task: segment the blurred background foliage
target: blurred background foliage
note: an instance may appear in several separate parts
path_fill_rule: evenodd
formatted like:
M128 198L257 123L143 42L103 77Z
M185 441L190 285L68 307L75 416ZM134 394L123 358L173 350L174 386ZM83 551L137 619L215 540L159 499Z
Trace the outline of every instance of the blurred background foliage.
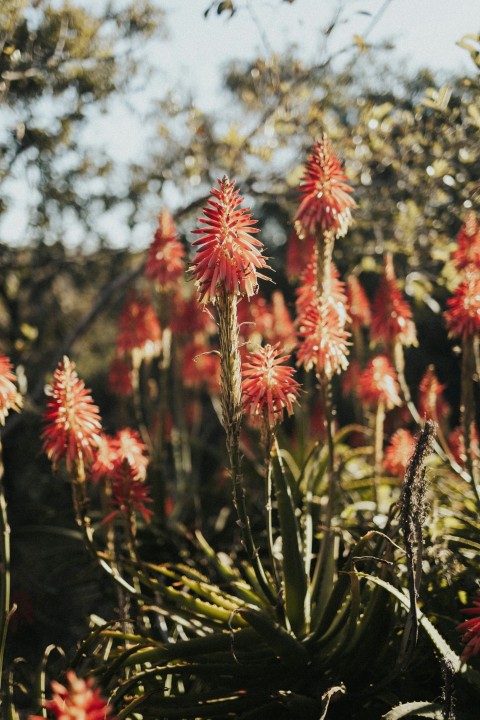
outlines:
M153 69L148 62L148 42L163 42L169 19L156 2L98 3L2 0L0 10L0 221L16 222L15 193L28 196L26 232L22 247L13 247L0 235L0 348L18 367L29 401L21 421L12 418L5 435L6 466L18 469L6 479L15 547L17 598L24 592L29 574L34 576L35 598L24 601L23 627L31 644L28 602L36 606L39 647L43 642L42 628L58 623L60 641L65 616L71 613L67 643L73 641L90 602L93 608L103 595L100 580L90 576L85 552L86 586L81 571L73 576L52 553L58 542L38 541L38 524L66 533L68 494L60 478L52 479L49 468L38 459L39 414L44 384L63 351L79 357L79 373L86 376L102 409L114 401L104 386L120 308L129 285L141 274L143 255L136 247L113 248L109 218L120 217L131 233L138 223L148 222L153 232L165 187L173 184L185 201L173 210L185 242L212 185L225 173L237 180L259 219L276 274L275 283L292 298L284 272L286 246L298 197L296 189L308 149L324 130L343 159L358 204L353 231L337 245L335 259L341 270L356 268L374 276L381 268L383 251L394 251L405 279L405 290L419 306L437 314L449 275L441 274L466 211L480 209L480 166L479 39L476 26L462 42L473 63L469 76L437 79L427 68L411 78L388 63L388 48L370 47L367 38L354 38L355 59L342 64L342 50L316 66L308 66L291 51L228 64L224 73L225 113L210 114L200 109L193 99L171 91L136 109L150 151L147 163L135 163L89 147L83 132L112 105L151 85ZM235 14L235 2L203 2L192 11L192 22L201 22L208 38L209 12ZM49 608L48 598L56 597L59 582L67 590L65 604L38 618L39 607ZM88 591L77 592L79 578Z

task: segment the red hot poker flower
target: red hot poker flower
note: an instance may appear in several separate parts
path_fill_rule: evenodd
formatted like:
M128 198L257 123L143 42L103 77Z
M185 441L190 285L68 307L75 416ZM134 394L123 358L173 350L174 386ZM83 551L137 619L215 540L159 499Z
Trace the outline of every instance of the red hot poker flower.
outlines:
M348 343L351 334L344 328L347 316L344 307L340 313L338 306L334 301L333 297L323 297L303 309L297 320L299 342L297 352L298 364L304 366L307 371L314 367L317 374L325 376L329 381L335 375L348 367Z
M385 451L384 464L385 471L398 478L403 478L407 466L415 448L415 440L412 434L408 430L400 429L393 434Z
M45 452L54 465L58 464L63 457L66 461L67 469L71 469L78 459L88 463L93 460L95 449L99 442L99 435L101 431L101 424L98 406L94 404L89 390L85 388L84 382L80 380L75 370L75 364L65 356L56 369L48 393L50 397L44 417L45 427L42 433L43 445Z
M375 407L382 402L386 409L391 409L395 406L400 406L401 402L399 391L400 390L396 374L387 356L383 355L378 355L371 359L366 367L359 376L358 396L368 407Z
M85 680L78 678L72 670L67 673L67 685L64 686L54 680L51 685L53 693L52 699L45 701L44 706L58 720L104 720L110 715L111 709L106 700L102 698L99 690L95 688L94 683L92 679ZM30 716L28 720L44 720L37 716ZM114 720L111 716L109 720Z
M457 269L462 270L470 266L480 269L480 233L479 224L474 212L470 211L467 215L465 221L460 230L457 236L458 247L452 254L452 261Z
M205 218L198 218L203 227L192 232L201 236L192 243L198 249L191 270L200 294L200 302L213 304L223 295L252 297L257 291L257 277L266 278L257 271L268 267L262 253L263 244L252 235L260 231L255 226L256 222L248 210L240 207L243 200L234 186L236 184L225 177L219 181L219 188L212 188L210 198L204 212Z
M13 366L5 355L0 354L0 424L3 425L10 410L19 411L22 405L22 398L14 384L17 380L15 373L13 371Z
M117 354L126 355L135 351L139 351L152 357L160 353L161 329L153 307L147 295L140 295L131 290L127 298L119 319L119 332L117 340Z
M113 438L102 433L94 460L89 469L89 477L94 482L98 482L113 476L118 466L125 460L131 465L134 476L140 480L145 480L149 460L147 456L147 449L137 432L128 427L117 432Z
M172 289L184 272L184 264L185 250L177 235L176 228L173 219L168 210L164 209L159 216L157 229L146 259L145 274L148 279L155 281L159 289L163 291Z
M357 205L350 195L352 188L347 182L347 178L326 134L323 134L322 138L316 142L311 153L308 157L303 177L300 184L301 202L295 217L297 230L301 236L332 232L337 238L345 235L351 223L351 210Z
M403 346L417 345L416 330L412 318L412 312L409 305L404 299L400 290L395 274L392 255L388 253L385 257L384 266L384 272L372 304L371 327L371 333L372 339L388 344L399 340Z
M290 416L293 412L293 404L299 396L299 386L293 377L295 370L291 367L285 364L291 356L281 356L281 351L278 343L274 346L268 345L248 354L242 368L243 381L242 386L244 410L254 416L263 416L271 429L282 420L285 409Z
M472 602L473 606L469 608L463 609L460 611L470 619L459 624L456 629L463 634L461 639L465 646L461 656L461 660L467 662L472 657L480 653L480 589Z
M451 336L463 339L477 335L480 331L480 274L477 272L469 272L463 281L457 288L452 298L447 301L447 310L444 315L449 332Z
M435 373L434 366L429 364L420 382L419 389L419 398L418 407L420 416L428 419L439 420L447 417L450 413L450 405L443 399L442 394L445 389L445 385L440 383Z
M347 297L347 306L349 309L349 314L351 321L352 327L357 328L362 326L367 327L371 325L371 311L369 302L366 293L356 275L349 275L347 279L346 291Z
M147 507L147 503L152 503L153 501L149 494L149 488L142 480L138 478L137 469L130 464L125 458L115 466L112 482L112 504L114 509L103 521L104 525L109 522L119 515L123 515L129 518L135 511L139 511L147 524L155 513Z

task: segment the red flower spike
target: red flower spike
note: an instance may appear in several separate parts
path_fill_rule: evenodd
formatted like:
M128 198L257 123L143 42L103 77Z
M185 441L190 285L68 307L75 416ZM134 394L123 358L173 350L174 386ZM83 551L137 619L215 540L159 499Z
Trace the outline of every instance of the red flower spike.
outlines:
M131 375L131 365L123 359L118 357L113 359L110 365L107 381L108 386L112 393L120 396L129 397L132 395L133 391Z
M149 523L154 513L146 504L154 502L149 496L150 489L142 480L138 479L137 469L131 465L126 459L124 459L116 465L112 480L112 505L115 509L102 521L105 525L119 515L124 515L128 518L136 511L140 512L145 522Z
M450 336L463 339L477 335L480 331L480 273L476 272L468 272L465 278L457 288L452 298L447 301L447 310L444 315Z
M161 291L171 290L182 276L184 272L185 249L179 239L173 219L168 210L164 209L158 219L158 225L151 245L148 252L145 267L145 274L147 278L155 282Z
M66 686L52 680L51 686L53 693L52 699L45 701L44 706L57 720L104 720L110 716L110 720L115 720L110 715L112 709L101 695L100 690L96 688L92 679L85 680L78 678L72 670L66 673L67 682ZM29 720L44 720L38 716L29 716Z
M416 329L412 319L412 312L408 303L404 300L395 275L392 255L388 253L385 257L384 266L384 273L381 279L372 304L371 321L371 336L373 340L381 341L385 344L392 343L398 340L403 346L417 345Z
M348 310L351 321L352 327L357 328L362 327L369 327L371 323L371 311L369 302L366 294L358 278L354 275L348 275L346 286L347 304Z
M117 455L117 463L126 460L131 467L135 479L144 480L146 476L149 459L147 455L147 449L138 432L129 428L125 428L118 431L112 440L112 449Z
M459 624L456 628L457 631L463 633L461 640L465 645L461 658L462 662L466 662L472 657L480 653L480 590L477 590L476 597L472 601L472 607L460 610L469 619Z
M293 379L294 368L284 364L290 359L290 355L282 356L279 343L274 346L268 345L248 354L242 366L242 381L243 403L245 412L253 416L263 416L267 421L270 429L283 419L284 409L290 416L293 412L293 404L297 400L299 392L299 384Z
M474 212L470 211L467 215L465 221L460 230L457 236L457 249L453 252L451 257L455 267L460 271L472 266L480 270L480 233L479 224Z
M95 450L98 445L101 428L99 409L94 403L89 390L85 388L84 382L80 380L75 370L75 364L65 356L58 366L54 374L52 384L48 391L50 397L44 417L45 427L42 433L43 447L47 455L54 465L58 464L61 459L65 458L68 471L72 468L75 462L79 459L89 464L93 459Z
M130 464L134 477L139 480L145 480L149 459L147 455L147 449L137 432L127 427L117 432L113 438L102 433L94 459L89 469L89 477L95 484L113 476L120 464L125 460Z
M347 178L326 134L316 143L311 153L308 157L303 177L300 184L301 202L295 217L296 226L302 236L331 232L337 237L345 235L351 223L351 210L357 205L350 195L352 188L347 182Z
M447 417L450 413L450 405L443 399L442 394L446 386L440 383L435 373L434 366L430 365L425 372L420 382L419 389L419 398L418 407L420 416L428 419L439 420Z
M160 351L161 329L155 312L147 295L140 295L131 290L127 298L119 319L119 331L117 341L117 355L127 355L135 351L140 351L146 355L151 356L158 355Z
M402 479L415 447L415 440L412 434L408 430L402 429L398 429L392 436L388 445L385 450L384 465L385 471L398 478Z
M387 410L401 405L400 390L396 374L387 356L383 355L378 355L371 359L366 367L362 372L359 379L358 394L361 401L371 408L383 403Z
M257 271L268 267L262 253L263 244L252 235L260 231L255 226L256 222L248 210L240 207L243 200L234 186L236 184L225 177L219 181L219 188L212 188L212 195L204 211L205 218L198 218L203 227L192 232L201 236L192 244L198 249L191 268L200 296L200 302L215 304L219 297L223 295L252 297L257 291L257 277L266 278Z
M297 319L298 334L299 340L297 352L297 364L304 366L307 371L314 367L317 374L325 376L329 380L337 373L348 368L348 343L351 334L345 329L345 325L347 317L344 305L336 303L332 296L314 301L303 310Z
M467 459L465 449L464 432L462 427L457 427L451 431L448 440L451 452L455 460L460 464L464 463ZM478 459L480 456L480 450L478 433L474 424L472 423L470 431L470 450Z
M5 355L0 354L0 424L4 425L6 417L11 410L20 411L22 404L22 398L14 384L17 380L15 373L13 371L13 366Z

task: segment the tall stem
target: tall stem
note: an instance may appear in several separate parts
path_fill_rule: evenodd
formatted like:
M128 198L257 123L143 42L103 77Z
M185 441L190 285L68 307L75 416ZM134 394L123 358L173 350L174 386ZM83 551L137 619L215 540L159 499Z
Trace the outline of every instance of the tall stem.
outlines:
M461 390L461 414L467 469L478 506L480 509L480 491L476 481L477 469L471 445L471 435L474 424L473 376L475 369L474 340L473 336L468 336L463 340L462 347Z
M0 574L1 572L0 581L0 691L2 687L3 669L3 665L6 643L8 624L10 617L10 529L7 516L7 507L4 494L3 485L3 479L4 471L1 440L0 441ZM1 697L0 699L0 708L1 706Z
M258 552L254 542L246 506L246 495L241 468L240 435L242 416L241 363L238 338L239 330L237 315L237 302L236 298L225 293L218 299L218 315L221 369L222 411L222 418L226 436L226 442L229 459L233 488L233 501L238 517L238 524L241 530L244 546L254 569L256 577L268 599L275 605L276 599L264 571Z

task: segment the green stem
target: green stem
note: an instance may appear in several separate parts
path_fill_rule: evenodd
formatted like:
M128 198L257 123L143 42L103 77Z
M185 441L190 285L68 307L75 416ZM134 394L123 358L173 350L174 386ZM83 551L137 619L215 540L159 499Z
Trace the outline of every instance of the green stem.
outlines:
M471 435L474 424L473 376L475 369L474 342L473 336L468 336L463 339L462 348L461 387L461 411L467 470L470 477L472 488L473 488L478 508L480 509L480 491L476 481L476 462L474 459L471 444Z
M317 593L322 576L326 558L332 542L333 542L333 534L331 528L332 521L337 492L335 471L334 464L334 441L333 412L330 393L330 384L326 378L320 378L320 388L322 396L322 403L324 407L326 432L327 436L328 456L327 477L328 475L328 497L325 522L324 525L324 533L319 550L313 575L310 597L311 595L312 602Z
M276 454L275 449L275 439L271 430L269 430L265 447L267 462L265 477L265 503L266 513L267 541L271 567L272 573L278 592L280 591L281 585L280 579L278 575L273 549L274 545L273 532L273 516L272 497L273 485L272 481L273 477L273 461Z
M10 569L10 528L8 523L7 508L3 487L3 480L4 470L2 452L2 446L0 440L0 560L1 566L0 589L0 692L2 687L4 654L5 654L7 633L10 616L10 584L11 580Z
M276 599L266 575L259 556L258 550L255 545L246 506L246 495L241 468L240 435L242 416L241 361L238 342L239 330L237 315L237 301L235 297L224 293L218 300L218 318L221 366L222 418L226 435L226 442L232 476L233 492L233 501L238 517L238 524L241 530L243 543L259 583L265 595L272 604L276 605Z

